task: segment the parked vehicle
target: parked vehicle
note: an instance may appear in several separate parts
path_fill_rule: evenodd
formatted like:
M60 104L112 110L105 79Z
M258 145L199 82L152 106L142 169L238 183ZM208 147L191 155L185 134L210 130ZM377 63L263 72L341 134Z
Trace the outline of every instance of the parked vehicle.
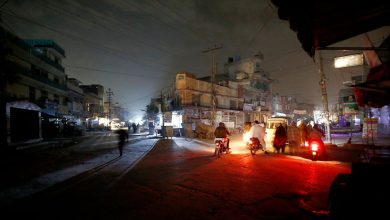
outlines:
M226 138L216 138L214 139L215 147L215 151L214 155L218 157L218 158L224 153L228 154L229 153L230 153L229 149L227 145L228 141L228 140L227 136Z

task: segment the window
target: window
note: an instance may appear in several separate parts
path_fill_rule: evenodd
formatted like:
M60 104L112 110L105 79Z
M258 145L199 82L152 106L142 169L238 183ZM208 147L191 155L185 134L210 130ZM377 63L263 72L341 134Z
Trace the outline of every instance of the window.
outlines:
M38 68L34 65L32 65L31 68L31 73L34 74L40 75L40 69Z
M44 90L42 90L41 93L41 99L45 101L47 98L48 100L48 92Z
M29 87L29 100L34 101L35 100L36 92L34 87L30 86Z
M41 70L41 76L45 78L48 78L48 73L45 71Z
M54 103L55 101L58 105L60 103L59 100L59 96L56 94L54 94Z

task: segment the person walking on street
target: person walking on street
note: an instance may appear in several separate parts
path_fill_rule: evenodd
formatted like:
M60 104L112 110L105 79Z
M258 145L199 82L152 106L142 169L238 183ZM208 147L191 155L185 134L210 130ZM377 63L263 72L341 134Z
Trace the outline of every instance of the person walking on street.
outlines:
M128 141L128 137L129 139L128 133L127 131L123 129L119 129L118 131L117 129L118 139L119 139L118 143L118 147L120 156L122 156L123 152L123 148L126 140L127 143Z
M284 126L280 123L276 129L275 134L274 141L273 145L277 153L280 153L280 150L283 154L284 153L287 139L287 132Z
M305 146L305 142L306 142L308 136L307 131L307 127L304 121L302 119L300 122L299 120L297 125L299 129L300 140L298 144L300 145L298 146Z
M298 127L297 128L296 123L295 121L291 121L293 122L288 126L287 131L287 138L289 149L289 153L291 154L295 154L298 152L298 148L300 145L300 141L301 136L300 135L300 131Z

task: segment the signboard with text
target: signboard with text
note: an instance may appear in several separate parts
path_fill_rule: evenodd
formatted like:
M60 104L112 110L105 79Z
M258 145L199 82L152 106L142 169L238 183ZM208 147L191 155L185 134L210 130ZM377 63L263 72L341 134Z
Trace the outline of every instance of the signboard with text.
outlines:
M351 103L344 103L343 106L343 111L345 115L354 115L359 113L359 108L357 103L353 102Z
M362 137L368 139L368 138L372 138L377 137L378 125L378 119L376 118L364 118L363 128L362 133Z

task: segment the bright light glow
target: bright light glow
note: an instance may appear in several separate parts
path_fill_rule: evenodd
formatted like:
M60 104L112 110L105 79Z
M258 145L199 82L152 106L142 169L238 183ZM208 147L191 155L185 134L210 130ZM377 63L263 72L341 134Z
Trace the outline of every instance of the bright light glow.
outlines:
M311 146L311 150L314 151L318 151L318 144L317 143L313 143Z
M335 68L340 68L354 66L363 65L363 54L354 54L356 55L351 55L339 57L336 57L334 60L334 64Z
M98 124L101 125L108 126L109 124L109 119L107 118L98 118Z
M243 132L243 140L246 144L249 140L251 138L249 136L249 132L245 132L244 134Z

